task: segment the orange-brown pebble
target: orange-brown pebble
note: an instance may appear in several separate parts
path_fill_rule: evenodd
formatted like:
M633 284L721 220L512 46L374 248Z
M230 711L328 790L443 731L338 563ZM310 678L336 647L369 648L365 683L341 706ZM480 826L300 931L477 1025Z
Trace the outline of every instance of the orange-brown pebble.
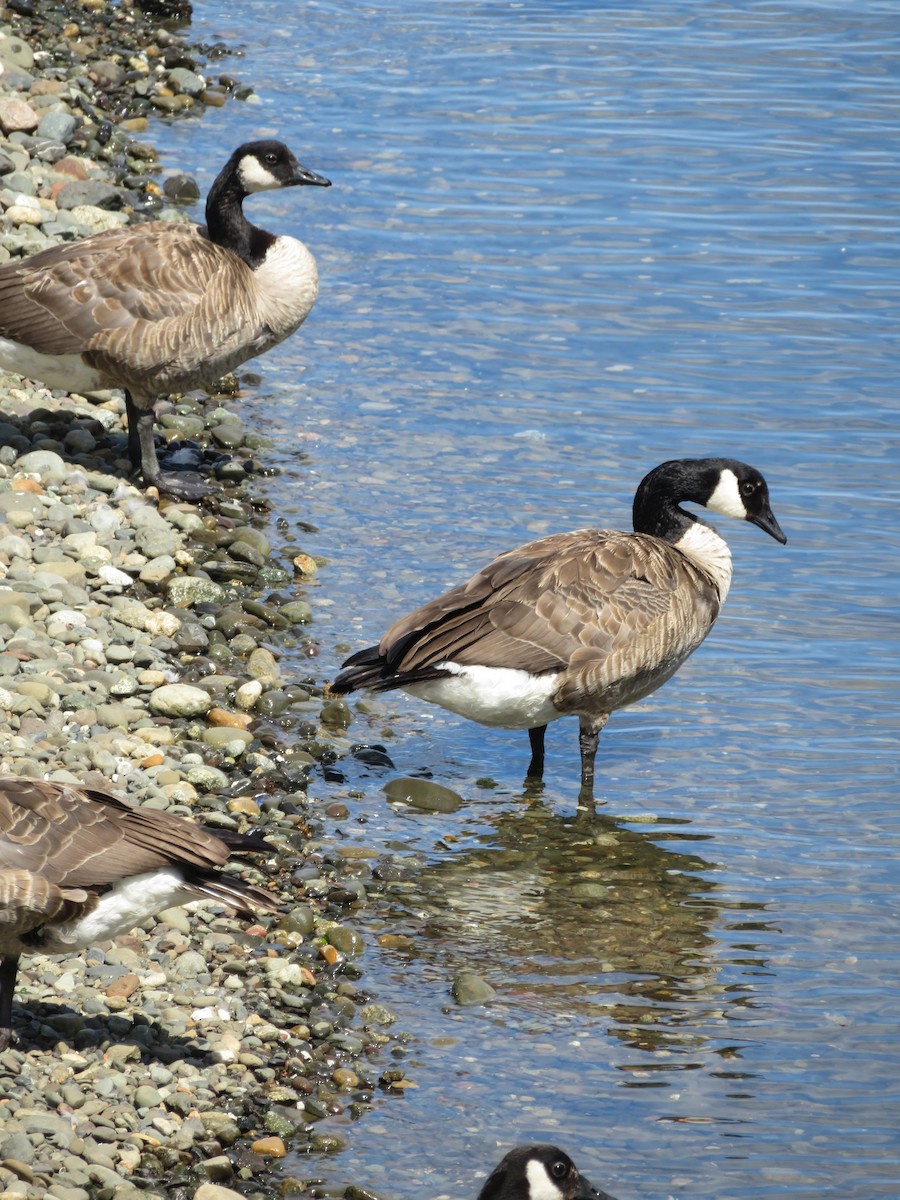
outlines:
M140 763L141 768L147 768L162 765L165 761L164 757L160 752L146 756Z
M320 954L329 965L335 965L340 959L340 953L335 947L329 944L326 944L320 947Z
M25 477L14 478L11 484L11 490L18 492L26 492L36 494L42 494L44 490L40 483L36 480Z
M286 1156L286 1146L282 1139L276 1136L262 1137L251 1144L250 1149L254 1152L264 1157L279 1158Z
M237 713L218 707L213 707L207 714L207 719L211 725L244 729L249 726L253 718L244 713Z
M129 973L114 980L106 987L105 992L108 997L119 997L128 998L139 988L140 984L139 977L133 973Z

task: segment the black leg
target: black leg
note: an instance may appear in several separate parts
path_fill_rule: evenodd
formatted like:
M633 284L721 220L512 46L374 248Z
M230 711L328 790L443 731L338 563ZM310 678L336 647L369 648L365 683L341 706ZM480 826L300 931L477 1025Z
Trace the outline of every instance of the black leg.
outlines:
M145 484L157 487L160 492L178 499L196 501L221 490L195 474L171 472L163 473L160 468L155 447L154 434L155 415L153 407L148 408L138 407L128 391L125 392L129 452L132 468L141 475Z
M539 780L543 778L544 764L544 741L547 725L530 728L528 732L531 749L531 759L527 770L526 779L531 780Z
M0 957L0 1051L7 1049L12 1039L12 1004L19 958L15 957Z
M152 403L149 408L138 407L130 393L126 389L125 394L129 455L133 470L141 472L145 482L149 484L155 484L159 478L160 470L156 454L154 438L154 412Z
M593 806L594 790L595 761L599 735L608 720L608 714L604 714L601 718L591 721L586 718L580 718L579 739L581 762L581 785L578 800L579 806Z

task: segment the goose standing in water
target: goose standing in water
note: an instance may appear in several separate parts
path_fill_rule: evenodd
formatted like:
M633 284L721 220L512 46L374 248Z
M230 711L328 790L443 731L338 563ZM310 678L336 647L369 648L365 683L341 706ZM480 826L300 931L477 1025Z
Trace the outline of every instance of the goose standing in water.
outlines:
M125 389L130 459L145 481L173 494L194 497L204 492L195 482L161 474L153 439L154 403L159 396L208 385L247 360L267 351L294 332L309 314L318 293L316 260L300 240L272 234L249 223L242 210L244 197L261 191L301 185L330 186L330 181L301 165L282 142L265 140L246 143L235 151L213 183L206 204L206 226L160 220L104 232L78 242L62 244L0 267L0 368L69 391L90 391L111 386Z
M25 953L67 954L98 944L134 927L148 916L202 897L214 899L252 920L258 912L279 912L280 904L266 890L220 870L232 855L271 851L266 841L244 835L207 829L176 815L137 806L99 790L60 783L3 777L0 781L0 1050L9 1044L12 1034L12 1002L19 959Z
M547 723L570 713L580 717L581 784L579 803L592 801L597 738L614 710L644 698L664 683L707 636L727 595L732 571L729 547L715 529L679 505L689 500L717 513L749 521L781 543L787 541L771 510L767 485L758 470L730 458L669 460L652 470L638 486L633 508L634 533L589 529L549 536L503 553L466 582L397 621L377 644L348 657L330 690L339 695L364 687L378 692L397 688L489 726L528 729L532 753L527 777L540 780L544 765L544 736Z
M517 1147L506 1154L485 1182L477 1200L615 1200L607 1193L596 1189L578 1170L571 1158L556 1146L545 1144Z

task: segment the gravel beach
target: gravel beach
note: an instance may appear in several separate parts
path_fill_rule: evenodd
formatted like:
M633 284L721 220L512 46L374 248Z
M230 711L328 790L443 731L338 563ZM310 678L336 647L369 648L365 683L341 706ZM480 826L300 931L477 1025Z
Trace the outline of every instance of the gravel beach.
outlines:
M210 506L166 502L130 483L122 395L70 397L0 375L0 774L88 782L222 828L259 831L273 846L265 871L246 872L284 898L284 915L249 927L209 902L164 913L127 937L68 959L34 956L21 964L13 1017L19 1041L0 1055L0 1200L116 1200L310 1194L310 1182L268 1174L288 1148L330 1151L341 1146L325 1118L363 1114L377 1089L402 1091L402 1036L392 1030L393 1015L366 995L358 958L364 946L352 916L378 892L369 858L330 844L325 831L346 812L308 800L306 781L352 751L347 707L323 697L322 679L285 679L279 657L288 646L303 654L312 614L303 586L319 564L272 529L259 488L266 438L243 427L229 382L220 394L177 397L160 409L159 432L191 455L207 458L223 490ZM159 7L17 0L0 11L0 262L135 219L199 217L196 186L187 175L158 182L153 148L140 140L155 112L195 119L204 106L249 98L249 90L214 65L222 47L191 47L188 33L159 27Z

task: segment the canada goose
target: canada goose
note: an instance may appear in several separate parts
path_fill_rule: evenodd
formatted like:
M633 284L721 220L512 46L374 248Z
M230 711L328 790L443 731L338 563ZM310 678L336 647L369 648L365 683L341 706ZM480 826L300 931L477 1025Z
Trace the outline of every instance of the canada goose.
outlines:
M256 192L298 185L330 186L330 181L302 166L282 142L267 140L247 143L236 149L210 188L206 206L206 227L160 220L103 232L78 242L56 245L27 259L0 266L0 368L70 391L115 387L125 389L129 452L134 470L140 469L145 482L180 495L199 495L199 486L161 474L153 440L154 400L161 395L206 386L248 359L265 352L295 331L308 315L317 296L318 282L315 260L305 245L292 237L274 235L252 225L242 212L243 198Z
M490 1175L481 1189L478 1200L615 1200L607 1193L596 1189L577 1169L571 1158L562 1150L552 1145L539 1144L517 1147L507 1153Z
M70 953L107 940L133 927L149 915L203 897L215 899L252 919L258 910L277 912L280 906L267 891L219 869L232 855L271 850L267 843L254 837L207 829L176 815L137 806L97 789L54 782L4 777L0 781L0 1050L11 1040L12 1001L19 959L23 953Z
M580 803L592 800L597 739L612 711L647 696L668 679L707 636L728 593L732 560L727 544L712 527L679 506L689 500L719 513L752 522L783 544L787 540L770 509L767 485L759 471L729 458L669 460L651 471L638 486L633 508L634 533L589 529L549 536L504 553L464 583L396 622L378 644L349 656L331 688L337 695L365 687L376 691L397 688L489 726L528 729L532 749L528 778L541 779L544 763L544 735L548 721L577 713L580 721L581 780Z

